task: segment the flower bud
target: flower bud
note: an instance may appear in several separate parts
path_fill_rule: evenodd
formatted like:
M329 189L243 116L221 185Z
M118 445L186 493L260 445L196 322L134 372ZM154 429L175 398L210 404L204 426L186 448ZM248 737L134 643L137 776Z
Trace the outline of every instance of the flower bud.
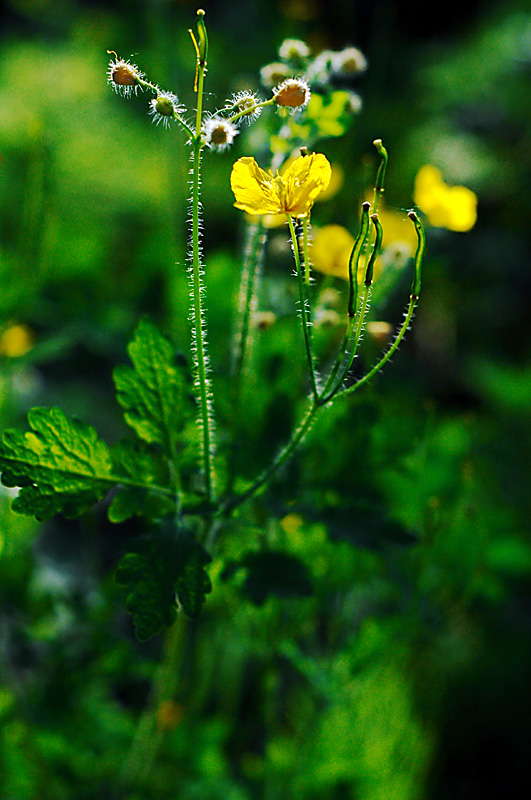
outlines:
M250 124L256 120L260 116L262 109L261 107L256 107L260 100L253 92L245 90L233 95L231 99L227 104L230 109L235 109L237 113L242 115L241 119Z
M115 59L109 63L107 74L108 83L112 86L115 91L125 97L129 97L141 88L139 81L144 77L137 66L123 59L119 59L114 52Z
M268 88L272 88L282 81L290 76L290 69L285 63L279 62L273 62L262 67L260 71L261 83Z
M295 63L298 66L302 66L310 54L310 49L304 41L295 39L285 39L280 46L279 51L279 55L282 60Z
M215 150L222 152L232 145L235 137L238 133L237 128L229 121L221 117L214 116L207 120L203 127L203 137L205 144Z
M289 78L274 89L274 101L277 106L295 110L305 107L309 101L311 95L309 86L305 79L301 78Z
M150 101L150 108L149 113L153 118L153 122L158 125L161 121L164 127L168 127L173 120L184 111L184 107L179 105L178 99L172 92L159 92L156 97Z

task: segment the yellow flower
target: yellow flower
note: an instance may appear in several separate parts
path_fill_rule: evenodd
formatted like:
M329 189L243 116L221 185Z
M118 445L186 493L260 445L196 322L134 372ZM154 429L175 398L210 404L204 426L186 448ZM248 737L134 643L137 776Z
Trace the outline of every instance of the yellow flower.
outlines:
M344 279L349 281L348 263L354 244L354 238L347 229L342 226L334 224L328 224L314 232L311 248L311 259L313 267L320 272Z
M16 324L9 327L0 334L0 355L4 355L11 358L16 358L25 355L33 347L34 341L34 337L33 333L29 327L23 324Z
M331 167L325 156L320 153L297 157L281 175L263 171L252 157L241 157L233 166L231 177L231 187L236 199L234 206L252 215L275 214L288 214L295 218L307 215L318 195L327 188L331 177Z
M431 165L423 165L415 177L414 201L426 215L432 226L445 228L452 231L464 232L470 230L475 224L477 217L477 197L474 192L463 186L448 186L444 181L440 170Z

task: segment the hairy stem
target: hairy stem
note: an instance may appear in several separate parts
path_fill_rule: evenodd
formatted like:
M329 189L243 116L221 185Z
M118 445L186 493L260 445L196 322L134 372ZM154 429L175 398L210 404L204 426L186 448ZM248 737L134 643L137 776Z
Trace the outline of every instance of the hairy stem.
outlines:
M290 231L297 275L299 288L299 299L301 311L301 319L303 331L305 347L307 358L313 397L317 399L318 395L318 391L314 360L311 345L310 324L308 309L308 301L306 293L306 288L300 258L298 241L294 223L289 213L287 219Z
M201 153L203 145L201 138L202 108L206 60L198 60L197 73L197 105L195 131L192 156L192 214L191 247L192 317L195 365L196 369L196 386L198 395L201 430L201 442L203 469L206 496L208 501L213 500L214 486L213 443L213 423L210 411L210 390L208 378L208 364L206 346L206 334L202 303L203 290L200 237L200 183Z
M232 366L233 388L233 395L235 407L235 416L237 414L242 377L244 373L251 339L251 333L252 315L255 310L257 302L257 287L260 275L266 237L264 228L260 217L260 222L249 225L247 233L248 239L242 270L239 298L238 321L234 345Z

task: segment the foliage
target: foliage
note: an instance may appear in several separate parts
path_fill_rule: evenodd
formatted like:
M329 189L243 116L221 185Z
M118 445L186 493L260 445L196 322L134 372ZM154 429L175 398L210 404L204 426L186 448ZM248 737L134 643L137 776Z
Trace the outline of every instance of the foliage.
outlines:
M205 597L211 590L211 583L204 566L211 560L205 550L188 531L166 529L146 538L137 540L131 550L121 559L117 574L117 582L128 590L127 609L133 614L137 635L140 641L145 641L160 631L163 626L171 626L177 618L175 597L177 597L185 612L192 618L198 615Z
M487 14L462 8L441 18L435 40L423 15L387 17L331 3L324 18L311 3L285 3L277 16L263 3L206 5L212 36L205 104L219 104L202 125L200 204L196 261L200 280L195 347L188 350L191 278L186 273L187 172L198 97L190 80L190 8L167 1L121 12L62 1L61 12L45 0L38 4L9 3L0 62L0 230L0 421L2 426L0 508L0 795L10 800L199 798L216 800L356 798L362 800L520 795L527 779L529 640L527 617L531 555L529 536L529 334L526 220L528 13L521 0ZM252 152L263 171L287 169L302 145L321 153L332 166L330 186L311 206L312 239L304 249L305 218L295 221L291 245L277 218L244 220L230 193L231 165ZM372 179L382 161L367 147L376 130L392 153L385 195L376 200L384 238L354 359L336 370L337 393L312 415L312 367L318 397L344 345L349 303L361 308L367 261L360 256L356 301L349 263L363 200L375 203ZM384 376L360 383L387 351L414 277L415 228L407 217L416 172L425 165L437 179L439 217L428 214L425 280L415 324ZM107 47L138 50L142 68L157 76L151 102L140 90L125 103L105 92L103 62ZM317 47L343 41L348 29L368 51L368 74L358 52L349 56L361 73L342 75L337 51L312 52L303 40L285 40L273 65L285 74L260 89L251 76L259 57L269 58L287 28ZM304 78L312 92L308 104L292 115L262 100L289 78ZM470 212L476 198L465 185L479 194L477 223L469 233L451 232L457 187ZM294 242L303 279L308 255L320 269L302 289L293 273ZM197 364L197 332L203 329L206 355L203 396ZM303 422L300 442L268 473ZM240 224L247 255L240 261L233 245ZM224 133L233 143L217 156L213 137ZM307 303L310 359L299 314ZM232 121L241 102L251 114ZM199 57L207 43L194 31ZM181 114L190 134L167 112ZM146 125L141 105L159 125ZM205 451L213 479L207 490ZM177 86L178 99L158 86Z

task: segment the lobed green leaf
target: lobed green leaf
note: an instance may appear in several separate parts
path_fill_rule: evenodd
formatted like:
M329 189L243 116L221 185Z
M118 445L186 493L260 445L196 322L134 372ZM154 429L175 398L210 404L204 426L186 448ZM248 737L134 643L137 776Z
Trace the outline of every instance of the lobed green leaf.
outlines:
M141 479L146 487L122 485L113 499L108 509L108 519L114 523L120 523L134 516L140 516L152 521L168 516L175 511L175 494L172 490L168 463L161 453L146 445L128 440L123 440L112 449L112 456L115 470L118 475L130 477L132 481Z
M177 599L187 615L193 617L197 616L212 585L205 568L211 559L202 546L187 529L166 526L136 540L131 550L120 561L116 579L127 591L126 608L133 616L137 638L141 641L146 641L165 627L172 626L177 616Z
M79 516L97 501L102 499L114 481L111 454L105 442L99 438L94 428L76 419L68 418L60 409L33 408L27 416L31 430L26 432L10 428L4 432L0 444L0 467L4 486L21 488L12 505L13 511L45 520L59 512L69 517Z
M145 319L139 323L128 349L133 366L120 366L115 369L113 375L117 393L117 400L124 410L124 419L143 442L161 445L169 458L173 458L176 450L176 437L188 414L185 392L185 382L182 375L175 365L173 349L168 340L163 337L149 320Z

